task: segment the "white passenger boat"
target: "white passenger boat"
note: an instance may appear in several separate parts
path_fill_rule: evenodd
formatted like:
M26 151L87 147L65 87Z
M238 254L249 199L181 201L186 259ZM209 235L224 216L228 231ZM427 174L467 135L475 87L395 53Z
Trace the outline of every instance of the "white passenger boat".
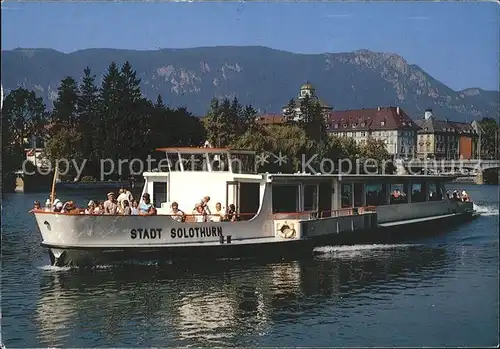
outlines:
M165 169L143 173L145 181L143 193L148 193L157 210L157 215L97 215L71 214L37 211L33 213L43 239L41 245L49 250L52 264L61 265L106 263L131 259L170 260L180 258L194 259L277 256L285 256L300 253L311 253L313 247L324 244L379 243L389 239L402 239L415 232L417 236L437 232L438 228L475 218L472 202L450 201L445 194L445 183L454 178L442 176L376 175L314 175L305 173L287 174L258 174L255 169L255 152L212 148L161 148L166 154ZM195 204L204 196L210 196L209 206L213 214L217 201L224 207L234 204L239 219L235 221L216 221L209 216L206 222L197 222L196 215L191 214ZM170 206L174 200L186 214L184 221L178 221L170 213Z

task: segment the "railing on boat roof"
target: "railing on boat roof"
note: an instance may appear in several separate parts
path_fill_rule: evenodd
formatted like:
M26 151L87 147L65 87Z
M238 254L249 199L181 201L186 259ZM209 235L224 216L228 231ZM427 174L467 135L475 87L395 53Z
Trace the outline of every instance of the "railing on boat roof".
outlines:
M255 174L257 171L255 159L256 154L254 151L225 148L201 147L169 147L165 148L157 148L156 151L166 152L167 165L160 164L158 171L163 172L167 170L169 172L177 171L184 172L188 171L201 172L223 172Z

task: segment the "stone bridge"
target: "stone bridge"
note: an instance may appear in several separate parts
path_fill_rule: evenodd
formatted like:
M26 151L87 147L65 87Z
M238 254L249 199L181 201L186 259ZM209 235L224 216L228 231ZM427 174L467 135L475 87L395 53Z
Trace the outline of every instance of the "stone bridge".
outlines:
M431 170L435 173L441 173L453 175L459 174L461 170L476 170L476 184L483 184L483 171L491 169L500 169L500 160L473 159L469 160L464 159L450 160L423 160L413 159L408 161L402 160L397 162L398 172L414 173L421 170Z
M474 169L480 171L496 168L500 168L500 160L471 159L471 160L460 159L454 160L421 160L415 159L413 160L403 161L403 166L406 168L423 168L430 169L434 168L439 169Z

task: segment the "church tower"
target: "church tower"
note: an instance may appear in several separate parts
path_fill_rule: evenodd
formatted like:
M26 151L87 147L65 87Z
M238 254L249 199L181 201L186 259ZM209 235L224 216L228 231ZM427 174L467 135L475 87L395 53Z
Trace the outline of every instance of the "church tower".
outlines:
M313 86L313 85L308 82L307 82L301 86L300 90L299 99L306 97L307 95L310 97L314 97L315 95L315 90Z

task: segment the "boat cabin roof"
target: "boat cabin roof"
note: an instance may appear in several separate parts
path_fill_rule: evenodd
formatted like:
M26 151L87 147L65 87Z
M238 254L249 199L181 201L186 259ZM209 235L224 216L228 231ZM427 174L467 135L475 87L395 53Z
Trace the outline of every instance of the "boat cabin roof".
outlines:
M255 151L226 148L222 148L200 147L167 147L165 148L157 148L156 151L159 151L169 153L192 154L203 154L207 153L212 154L216 153L217 154L223 153L240 154L246 154L255 155Z
M255 159L256 155L255 151L226 148L200 147L167 147L165 148L157 148L156 151L161 151L166 153L167 166L164 164L154 172L174 172L223 172L253 174L257 173Z

